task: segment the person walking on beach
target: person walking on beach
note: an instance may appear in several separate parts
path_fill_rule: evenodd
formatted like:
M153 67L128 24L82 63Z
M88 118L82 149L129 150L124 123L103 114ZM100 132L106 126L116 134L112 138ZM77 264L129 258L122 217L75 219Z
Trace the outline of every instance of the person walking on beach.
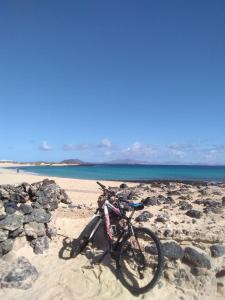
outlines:
M17 173L19 173L19 168L17 168Z

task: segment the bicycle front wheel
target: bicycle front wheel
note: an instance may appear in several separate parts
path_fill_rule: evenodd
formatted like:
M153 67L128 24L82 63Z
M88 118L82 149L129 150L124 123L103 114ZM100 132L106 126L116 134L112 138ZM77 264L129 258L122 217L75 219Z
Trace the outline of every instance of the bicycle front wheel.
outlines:
M95 216L86 226L72 246L71 253L71 257L74 257L81 253L83 251L84 251L89 242L91 241L98 229L98 227L96 230L93 235L93 231L99 222L100 221L100 217L99 216Z
M119 278L123 285L127 288L133 293L137 294L144 293L153 288L159 279L161 275L163 268L163 256L161 244L158 238L153 232L146 228L134 228L134 235L130 234L126 235L121 243L119 250L119 253L117 257L117 269Z

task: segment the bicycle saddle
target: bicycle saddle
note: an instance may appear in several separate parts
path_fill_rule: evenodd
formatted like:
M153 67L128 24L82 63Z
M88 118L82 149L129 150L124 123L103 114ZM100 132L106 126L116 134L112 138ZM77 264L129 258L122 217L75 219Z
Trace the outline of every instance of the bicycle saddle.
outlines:
M135 210L140 210L144 209L144 204L142 203L130 203L127 205L131 207Z

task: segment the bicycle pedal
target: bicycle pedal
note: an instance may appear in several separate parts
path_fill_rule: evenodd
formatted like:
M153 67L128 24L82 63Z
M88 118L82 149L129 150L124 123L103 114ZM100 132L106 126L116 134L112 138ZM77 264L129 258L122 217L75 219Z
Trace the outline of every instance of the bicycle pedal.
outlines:
M117 226L115 225L111 225L112 236L116 236L117 234Z

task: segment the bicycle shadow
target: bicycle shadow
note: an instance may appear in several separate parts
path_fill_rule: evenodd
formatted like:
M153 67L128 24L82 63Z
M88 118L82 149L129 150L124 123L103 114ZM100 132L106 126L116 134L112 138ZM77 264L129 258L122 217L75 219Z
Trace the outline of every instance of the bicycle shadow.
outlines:
M94 237L93 240L82 253L77 255L83 255L89 260L91 267L93 267L100 264L108 268L116 278L118 280L120 280L117 269L116 268L116 264L115 260L111 257L109 252L99 264L99 261L103 254L108 248L108 243L104 228L103 229L103 224L100 224L99 228ZM71 259L76 259L77 257L76 253L73 252L73 249L77 249L79 242L79 237L72 240L72 241L65 237L63 240L63 245L58 254L59 258L66 260ZM129 278L133 285L138 285L138 282L127 272L126 274ZM134 291L129 290L134 296L138 296L139 294L132 292ZM85 268L91 268L89 267L84 267Z

